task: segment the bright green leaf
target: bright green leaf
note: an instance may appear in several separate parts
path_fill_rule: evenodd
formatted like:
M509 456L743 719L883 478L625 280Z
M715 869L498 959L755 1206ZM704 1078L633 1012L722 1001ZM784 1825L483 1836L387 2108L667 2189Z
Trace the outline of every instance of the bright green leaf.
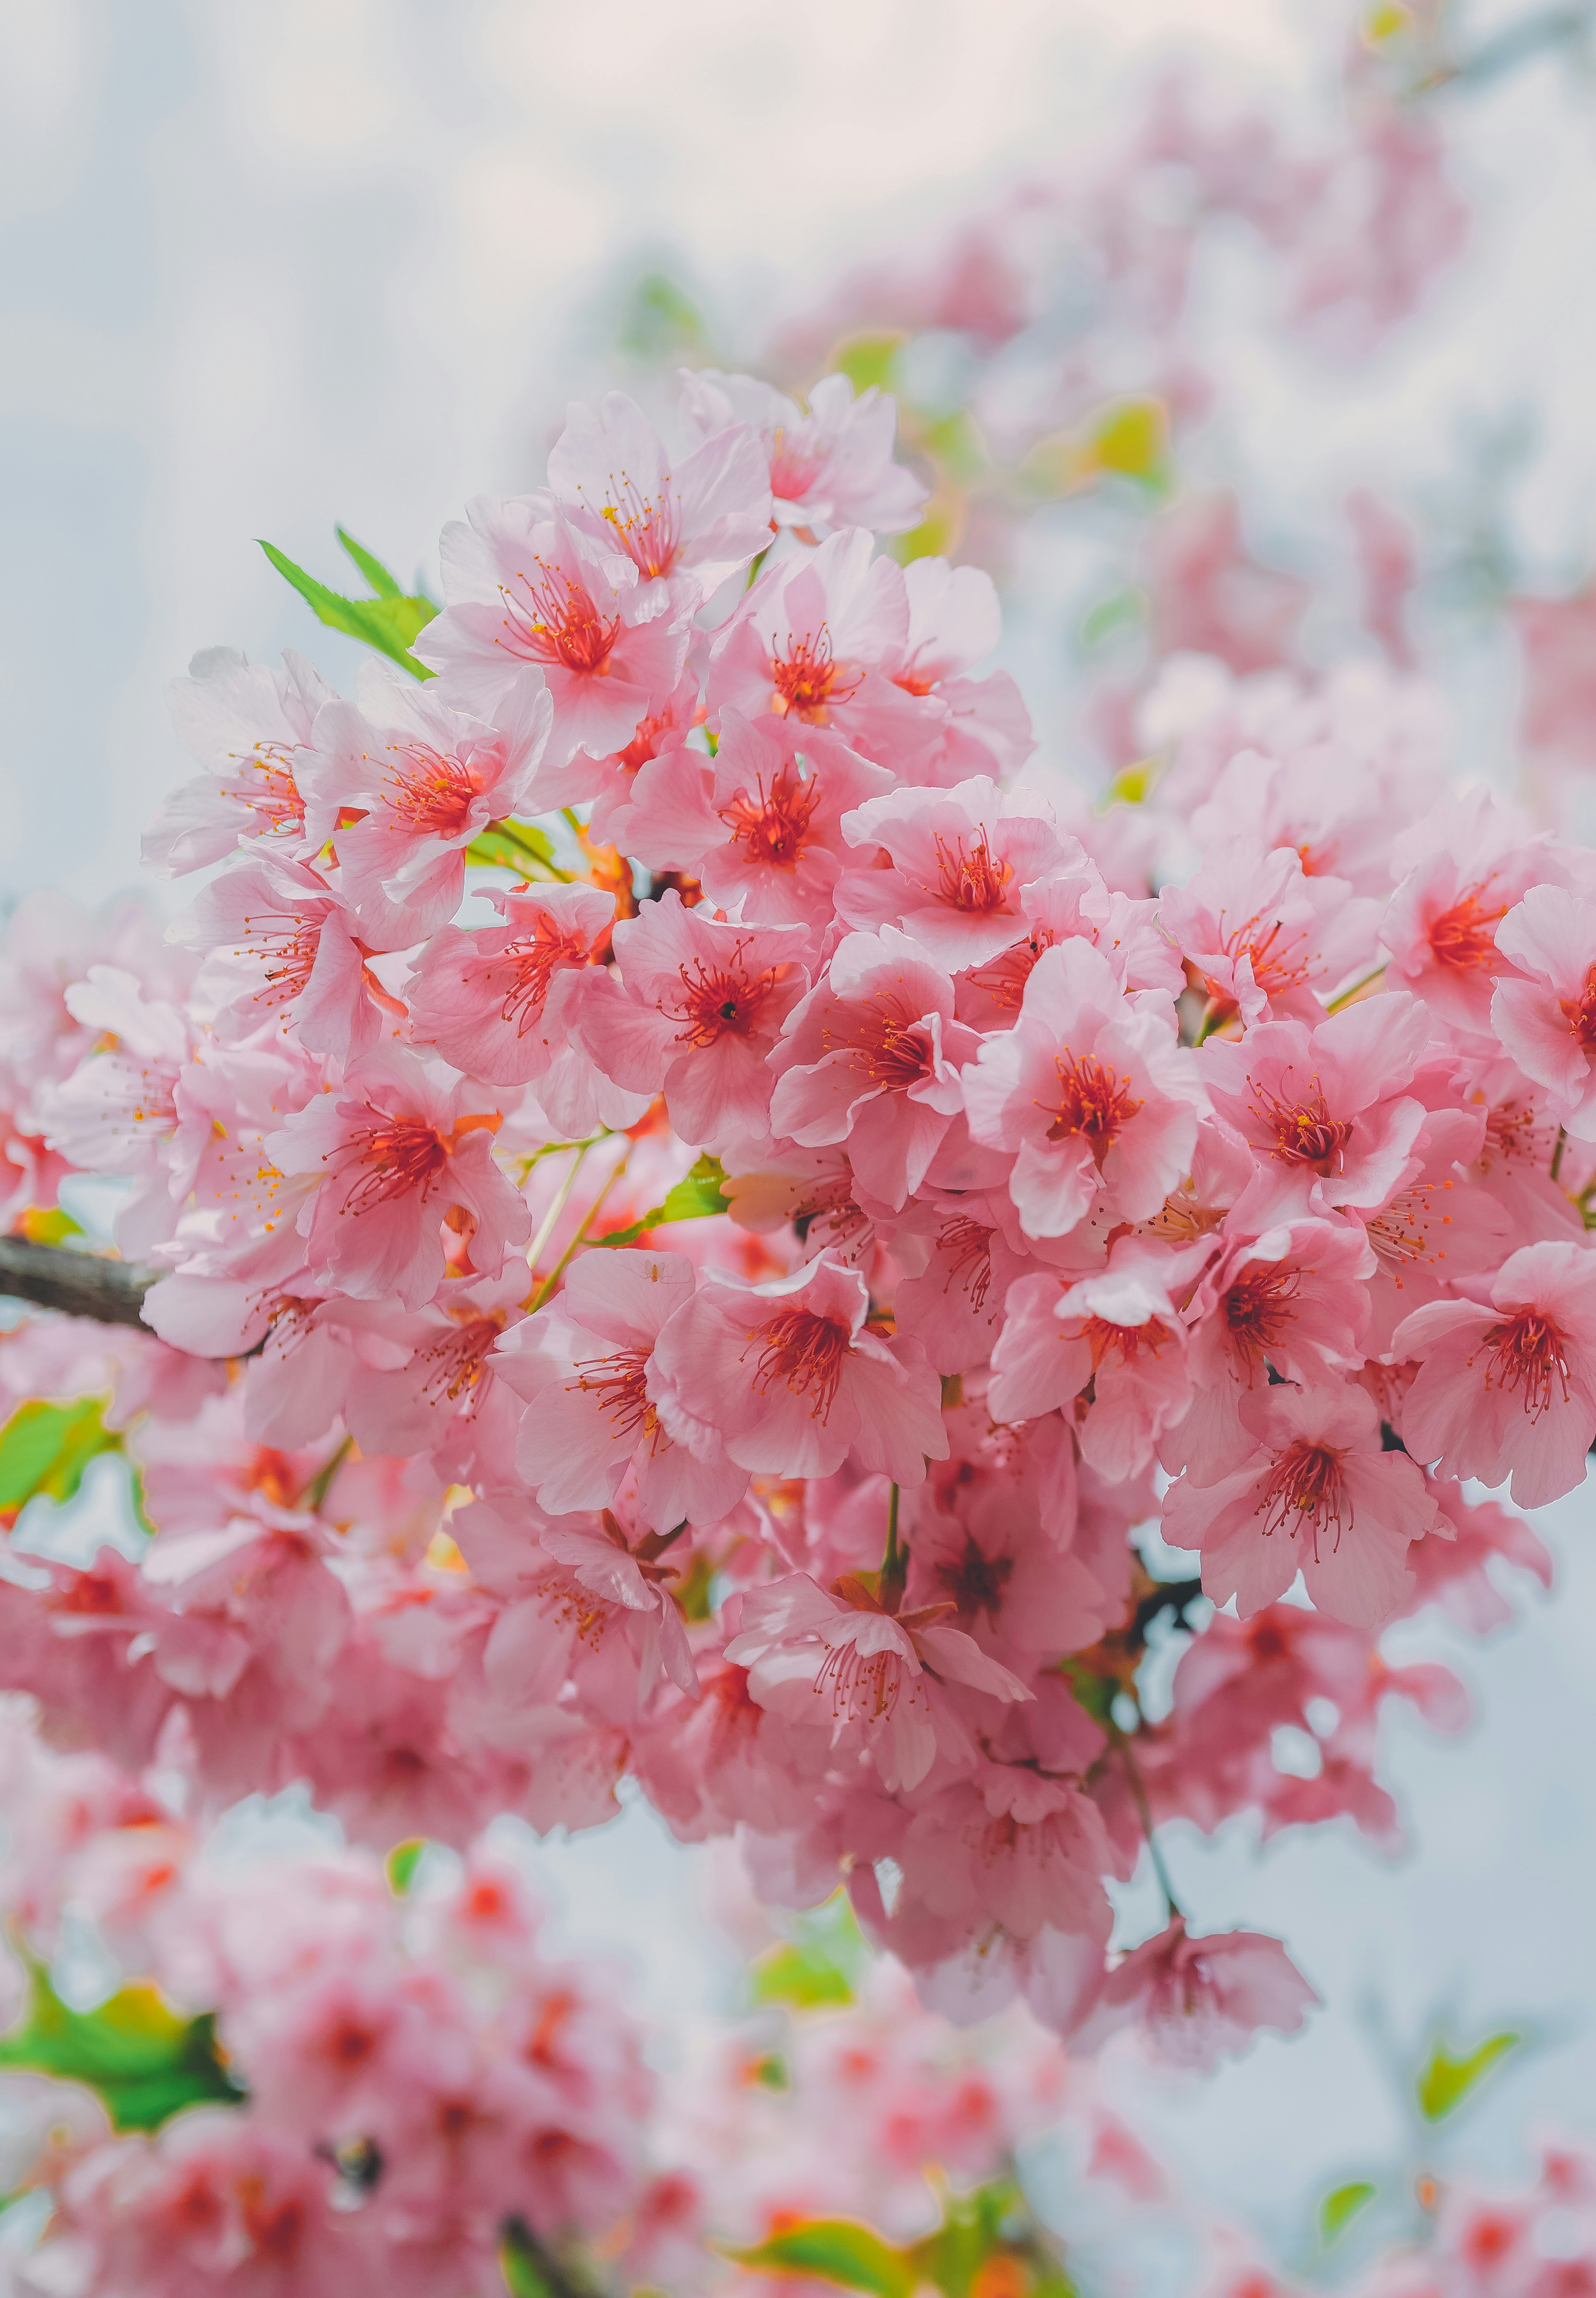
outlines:
M1443 2043L1437 2043L1417 2083L1418 2101L1422 2113L1430 2121L1439 2120L1457 2108L1493 2066L1521 2040L1519 2035L1507 2031L1489 2038L1467 2057L1453 2059Z
M1377 2188L1369 2181L1353 2181L1338 2187L1325 2198L1320 2210L1320 2229L1323 2241L1327 2244L1335 2240L1351 2221L1375 2196Z
M1162 403L1155 399L1123 401L1105 410L1092 428L1091 450L1097 467L1156 487L1167 484L1168 416Z
M857 394L872 386L886 389L894 388L894 375L898 352L908 339L901 331L883 331L856 335L839 345L832 355L831 367L848 376Z
M967 2298L983 2266L1000 2251L1014 2253L1015 2238L1027 2233L1021 2195L1012 2180L998 2179L965 2195L949 2195L946 2201L944 2223L936 2232L911 2246L906 2253L918 2283L930 2282L950 2298Z
M27 1207L14 1226L15 1230L31 1243L42 1244L61 1244L72 1237L85 1235L83 1228L63 1207Z
M664 1200L628 1227L595 1241L606 1246L626 1246L661 1225L722 1214L729 1211L729 1200L724 1193L724 1172L717 1158L701 1154L685 1178L673 1186Z
M552 875L553 843L548 834L533 824L504 819L492 823L473 840L465 851L467 864L511 868L521 875L534 874Z
M427 1847L426 1838L409 1839L393 1847L388 1854L385 1862L385 1871L390 1888L396 1897L405 1897L410 1889L418 1866Z
M402 586L388 569L340 525L335 529L338 541L367 581L375 596L386 599L399 599L404 596Z
M911 2298L918 2278L906 2253L887 2244L866 2225L845 2219L816 2220L791 2227L756 2246L724 2251L734 2262L757 2271L807 2275L880 2298Z
M0 2039L0 2066L26 2068L90 2086L101 2095L114 2124L122 2129L153 2129L184 2107L205 2101L236 2102L243 2095L226 2071L217 2047L212 2013L189 2021L172 2010L152 1985L131 1983L89 2013L75 2013L57 1996L43 1966L30 1964L30 2004L24 2021Z
M845 1972L819 1947L782 1941L768 1949L753 1963L750 1971L750 1992L755 2004L784 2003L800 2010L852 2004L855 1992Z
M100 1453L121 1450L122 1437L103 1428L102 1416L107 1399L86 1398L61 1405L34 1399L22 1404L0 1430L0 1515L12 1516L34 1496L43 1492L60 1503L70 1500L78 1491L87 1462Z
M409 652L410 644L439 610L429 599L383 594L368 599L354 599L343 596L317 581L263 539L260 544L269 561L310 606L324 624L367 643L421 680L434 674Z

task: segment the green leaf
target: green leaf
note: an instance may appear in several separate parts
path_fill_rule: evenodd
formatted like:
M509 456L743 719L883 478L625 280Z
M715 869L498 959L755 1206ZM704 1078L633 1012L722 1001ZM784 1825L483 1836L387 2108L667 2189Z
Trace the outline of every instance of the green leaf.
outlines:
M0 1515L12 1516L39 1492L60 1502L70 1500L79 1490L87 1464L99 1453L121 1450L122 1437L103 1428L102 1416L108 1399L86 1397L62 1405L34 1399L22 1404L0 1430Z
M1336 2189L1324 2199L1319 2214L1321 2237L1327 2245L1336 2240L1355 2216L1359 2214L1375 2196L1377 2189L1371 2182L1361 2180L1348 2183Z
M30 1243L44 1244L60 1244L72 1237L85 1235L83 1228L63 1207L56 1206L52 1208L31 1207L26 1208L13 1228Z
M1121 1687L1116 1679L1099 1674L1077 1659L1064 1658L1058 1663L1058 1671L1066 1680L1077 1702L1093 1720L1105 1729L1111 1726L1112 1704Z
M388 569L340 525L335 529L338 541L366 580L376 596L386 599L398 599L404 596L402 586Z
M1444 2043L1438 2042L1418 2080L1417 2092L1419 2109L1428 2121L1437 2121L1455 2110L1498 2061L1522 2039L1516 2032L1501 2032L1488 2038L1466 2057L1452 2058Z
M369 599L354 599L338 594L306 573L268 541L260 544L270 562L326 624L370 645L421 680L434 674L409 651L413 640L439 610L429 599L384 593Z
M906 2253L888 2244L867 2226L846 2219L818 2219L792 2226L755 2247L726 2249L723 2253L738 2264L757 2271L807 2275L880 2298L911 2298L918 2278Z
M212 2013L185 2020L147 1982L130 1983L90 2013L75 2013L57 1996L43 1966L29 1963L30 2001L24 2022L0 2039L0 2066L26 2068L90 2086L101 2095L114 2124L120 2129L154 2129L183 2107L206 2101L237 2102L244 2095L228 2075L217 2047Z
M819 1947L782 1941L770 1948L755 1960L750 1969L750 1992L755 2004L783 2003L800 2009L852 2004L855 1992L845 1971Z
M682 286L664 271L653 270L644 274L636 281L621 317L616 336L621 350L652 367L684 358L704 363L712 348L710 334L702 312Z
M410 1889L418 1867L427 1847L427 1839L422 1837L406 1840L393 1847L388 1854L385 1864L387 1879L391 1889L396 1897L405 1897Z
M967 2298L984 2264L1000 2251L1014 2255L1028 2228L1021 2195L1012 2180L997 2179L967 2195L947 2195L943 2225L931 2235L911 2245L906 2254L914 2268L916 2283L930 2282L948 2298Z
M885 330L862 334L842 343L833 352L831 366L848 376L856 393L861 394L872 386L885 390L893 388L898 354L909 339L902 331Z
M464 853L467 864L508 867L523 875L538 871L550 872L555 847L549 835L534 825L505 819L492 823L472 841Z
M717 1158L700 1154L687 1176L672 1186L663 1203L652 1208L631 1226L594 1241L605 1246L626 1246L661 1225L722 1214L729 1211L729 1200L724 1192L724 1171Z

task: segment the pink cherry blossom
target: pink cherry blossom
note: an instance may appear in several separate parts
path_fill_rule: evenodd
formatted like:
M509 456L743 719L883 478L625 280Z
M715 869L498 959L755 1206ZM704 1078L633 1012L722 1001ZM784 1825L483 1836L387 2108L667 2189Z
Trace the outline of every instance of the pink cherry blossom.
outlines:
M1496 928L1533 883L1558 874L1555 861L1525 820L1480 788L1462 797L1445 798L1395 842L1391 864L1398 883L1387 906L1380 936L1389 954L1386 984L1411 989L1445 1022L1461 1030L1487 1033L1495 980L1504 969L1496 951Z
M1395 1359L1417 1359L1420 1370L1402 1401L1400 1425L1404 1442L1416 1458L1437 1464L1443 1475L1497 1484L1511 1476L1513 1499L1521 1506L1539 1506L1579 1484L1596 1431L1596 1302L1590 1249L1580 1243L1544 1242L1510 1254L1490 1286L1489 1305L1472 1300L1436 1301L1417 1310L1397 1327L1391 1345Z
M644 598L685 578L705 598L769 543L770 477L760 440L746 424L718 430L691 454L674 461L634 401L611 391L598 409L573 403L565 429L548 457L550 488L571 521L593 543L616 589L622 589L632 569Z
M300 770L310 838L315 843L335 833L341 886L374 947L404 947L422 940L453 916L465 889L465 850L492 820L523 811L550 729L549 693L530 675L507 684L488 714L475 691L461 692L448 677L424 685L373 672L362 682L360 709L338 700L322 709Z
M769 1137L770 1079L767 1063L788 1019L807 988L807 938L798 926L730 925L689 906L673 888L634 918L616 925L612 938L626 994L592 1002L575 1025L590 1061L624 1089L641 1095L663 1089L672 1123L684 1141L716 1150Z
M1160 1437L1183 1417L1193 1398L1182 1325L1161 1277L1177 1273L1177 1258L1118 1250L1107 1271L1063 1286L1047 1272L1022 1277L1011 1289L1004 1326L992 1352L988 1403L995 1416L1006 1420L1025 1419L1058 1408L1072 1409L1083 1458L1107 1474L1134 1473L1148 1465Z
M442 1225L446 1215L463 1218L478 1269L492 1276L532 1234L527 1206L492 1158L494 1112L473 1109L467 1088L429 1071L415 1056L393 1049L356 1065L340 1086L319 1095L265 1141L266 1152L280 1172L321 1177L298 1217L310 1262L327 1285L360 1299L393 1298L405 1309L418 1309L432 1297L445 1270Z
M1030 1699L1026 1687L961 1631L946 1624L948 1606L935 1604L920 1612L894 1616L883 1610L858 1582L845 1581L831 1594L802 1574L779 1579L743 1597L741 1631L725 1649L728 1660L748 1668L748 1693L781 1719L804 1727L829 1709L833 1738L862 1736L884 1785L890 1790L912 1790L924 1777L936 1756L937 1732L930 1686L946 1679L1001 1701Z
M1297 2032L1319 1997L1297 1971L1278 1939L1241 1930L1192 1938L1183 1916L1174 1915L1167 1930L1126 1955L1110 1973L1080 2040L1088 2047L1127 2022L1142 2026L1156 2055L1178 2066L1211 2071L1221 2057L1245 2050L1261 2028L1288 2035Z
M1106 958L1092 945L1074 938L1043 951L1026 980L1021 1009L1013 1030L985 1038L963 1077L966 1111L975 1141L1015 1155L1008 1187L1028 1236L1063 1236L1090 1213L1135 1221L1154 1214L1187 1167L1196 1137L1199 1092L1190 1058L1178 1045L1172 1007L1167 996L1151 991L1125 996Z
M804 726L827 729L867 757L900 773L933 751L946 722L946 707L932 696L914 696L894 681L889 665L902 659L908 644L909 607L902 570L890 558L872 557L872 538L865 529L851 526L834 534L818 549L773 561L715 638L710 649L706 698L712 724L727 707L755 723L771 714Z
M441 547L446 607L415 641L418 657L438 671L454 671L464 702L491 714L504 686L514 679L536 690L539 678L547 688L554 715L548 755L550 766L564 765L580 750L600 759L625 748L647 716L666 706L681 674L689 633L666 599L641 595L633 562L617 586L616 558L556 513L547 497L479 498L468 507L468 521L446 527Z
M1412 1584L1403 1564L1411 1542L1438 1529L1436 1508L1412 1459L1383 1451L1376 1408L1362 1390L1279 1386L1246 1398L1239 1409L1247 1450L1227 1473L1210 1484L1197 1485L1189 1473L1171 1487L1164 1504L1163 1536L1170 1546L1202 1550L1203 1588L1219 1604L1234 1596L1244 1618L1287 1591L1301 1569L1311 1599L1334 1617L1370 1628L1394 1611Z
M1497 927L1496 948L1517 971L1500 977L1492 999L1492 1025L1518 1068L1547 1090L1549 1107L1568 1131L1581 1141L1596 1140L1596 902L1552 885L1533 885Z
M215 876L175 929L184 940L212 954L207 973L222 987L245 1030L290 1015L305 1048L346 1062L372 1049L401 1007L368 972L357 919L343 897L313 868L260 847Z
M954 985L913 938L888 925L876 933L849 934L833 952L824 980L791 1012L770 1062L777 1076L768 1108L771 1130L808 1148L847 1144L853 1169L864 1187L889 1207L900 1207L925 1179L964 1099L958 1065L977 1051L975 1033L955 1021Z
M548 1072L566 1043L560 985L566 975L588 968L607 939L615 914L615 897L593 887L573 885L492 890L488 897L506 922L502 927L465 929L445 925L432 935L406 988L413 1040L434 1047L457 1069L493 1084L510 1086L535 1082Z
M823 1258L784 1278L755 1287L709 1276L657 1337L651 1376L652 1401L669 1435L707 1462L724 1455L749 1471L822 1476L831 1474L850 1455L863 1469L881 1471L906 1487L922 1482L926 1459L946 1458L948 1442L939 1413L939 1382L910 1343L889 1343L866 1327L869 1292L859 1273Z
M1313 992L1330 992L1356 970L1367 971L1373 954L1380 912L1376 901L1353 895L1344 880L1305 873L1300 856L1288 847L1264 853L1248 839L1237 837L1210 847L1196 874L1184 888L1165 889L1158 907L1161 922L1182 955L1199 974L1217 1014L1238 1012L1248 1028L1266 1018L1318 1021L1321 1013Z
M1345 1211L1373 1211L1420 1168L1416 1151L1426 1114L1421 1102L1405 1092L1429 1041L1431 1024L1425 1006L1397 992L1360 1000L1311 1028L1296 1021L1262 1022L1238 1042L1210 1038L1197 1059L1216 1115L1252 1148L1257 1161L1253 1182L1237 1202L1236 1217L1258 1227Z
M305 806L295 773L318 709L335 697L315 668L298 655L285 655L284 673L249 664L239 651L216 647L194 656L188 679L172 682L168 699L179 738L207 771L167 798L145 833L145 860L164 876L178 875L223 858L243 840L267 837L294 856L303 849Z
M997 644L1001 614L992 580L980 567L951 565L941 558L913 558L903 572L910 618L906 650L890 674L908 693L934 693L948 715L939 747L926 768L928 778L948 787L972 776L1010 774L1019 772L1035 748L1030 719L1014 680L1003 671L975 680L964 674Z
M636 851L657 868L692 870L708 898L751 922L823 927L830 921L835 883L849 854L841 822L851 808L890 788L890 776L823 731L770 715L751 723L729 707L724 710L715 758L680 744L663 752L639 773L626 831Z
M508 1335L493 1360L496 1372L529 1408L521 1425L518 1456L521 1476L550 1512L602 1507L612 1501L630 1467L636 1467L637 1509L650 1529L666 1533L687 1520L713 1524L733 1507L746 1487L748 1473L724 1459L704 1462L666 1434L649 1394L651 1358L662 1329L694 1294L691 1262L675 1252L619 1251L592 1252L573 1264L559 1298Z
M836 889L839 914L850 925L868 929L893 923L912 936L950 974L984 964L1021 939L1026 922L1022 899L1065 856L1045 800L1026 791L1003 792L988 778L978 777L942 793L910 789L869 799L845 819L844 832L853 846L889 856L891 867L854 868Z
M866 526L881 533L900 532L912 526L927 497L923 484L894 461L896 402L872 386L857 396L846 375L826 375L810 391L807 414L792 400L756 378L705 369L682 373L683 416L707 442L743 426L751 426L764 445L777 525Z

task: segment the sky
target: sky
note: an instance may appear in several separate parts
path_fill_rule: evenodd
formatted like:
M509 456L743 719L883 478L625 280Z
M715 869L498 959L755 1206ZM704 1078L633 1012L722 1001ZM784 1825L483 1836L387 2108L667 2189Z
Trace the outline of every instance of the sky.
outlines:
M256 536L328 573L336 518L402 571L428 566L437 529L473 493L529 484L571 377L603 379L606 317L631 271L666 255L748 347L864 245L913 244L989 188L1095 131L1125 81L1162 59L1205 55L1236 89L1294 100L1323 62L1322 8L1255 0L810 0L802 12L738 0L283 0L264 10L183 0L0 0L0 896L51 882L92 900L136 882L138 831L184 763L167 727L161 688L201 646L298 647L347 681L356 650L310 623L260 557ZM1505 2166L1540 2117L1589 2129L1596 2082L1590 1908L1596 1904L1596 1673L1590 1665L1596 1533L1588 1493L1549 1510L1560 1592L1484 1649L1415 1630L1426 1651L1458 1655L1477 1709L1463 1745L1394 1722L1387 1755L1418 1853L1393 1862L1359 1846L1344 1823L1258 1852L1244 1829L1209 1843L1175 1826L1168 1856L1200 1930L1240 1922L1280 1933L1330 2005L1296 2043L1264 2043L1210 2089L1150 2080L1131 2053L1111 2061L1104 2079L1206 2193L1286 2229L1311 2195L1356 2172L1398 2128L1387 2063L1443 2017L1461 2044L1507 2022L1542 2038L1508 2066L1460 2144ZM1454 485L1461 442L1533 402L1542 423L1515 514L1531 574L1553 588L1584 570L1595 490L1596 304L1578 282L1596 231L1596 99L1533 71L1461 123L1459 161L1478 215L1476 253L1418 332L1357 371L1331 376L1237 339L1250 420L1226 447L1289 503L1302 495L1307 437L1319 486L1371 469L1399 487ZM697 1927L698 1872L642 1812L540 1861L573 1941L614 1943L657 1998L707 2009L724 1993L726 1954ZM1490 652L1455 667L1452 700L1477 744L1506 739L1512 666Z

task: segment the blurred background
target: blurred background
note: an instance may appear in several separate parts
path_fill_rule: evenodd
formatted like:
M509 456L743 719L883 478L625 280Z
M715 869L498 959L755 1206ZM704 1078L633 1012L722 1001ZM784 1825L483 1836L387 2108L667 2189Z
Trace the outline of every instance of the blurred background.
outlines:
M738 0L293 0L249 10L186 0L0 4L0 677L4 682L2 894L51 883L91 902L136 882L139 831L185 763L168 730L161 689L200 646L298 647L346 683L358 649L318 624L264 562L258 536L337 583L334 521L435 591L437 530L472 494L533 485L567 399L620 384L664 407L676 365L745 365L799 388L834 360L898 391L908 442L937 484L929 545L988 563L1005 586L1006 654L1037 714L1044 770L1103 791L1138 755L1137 702L1161 655L1200 645L1246 673L1368 659L1425 672L1445 700L1457 760L1506 788L1537 782L1566 827L1593 827L1577 699L1596 693L1596 620L1584 603L1596 503L1595 100L1582 7L1360 8L1306 0L813 0L800 12ZM1404 2143L1402 2087L1440 2028L1460 2047L1509 2025L1526 2038L1452 2141L1486 2170L1516 2167L1541 2123L1594 2128L1596 1523L1586 1493L1547 1512L1558 1590L1483 1644L1426 1624L1389 1648L1449 1659L1474 1689L1477 1715L1462 1743L1394 1720L1384 1760L1416 1849L1385 1857L1336 1824L1273 1843L1171 1829L1169 1858L1196 1927L1278 1931L1330 2005L1296 2043L1265 2042L1211 2083L1186 2085L1110 2054L1107 2095L1216 2207L1248 2216L1288 2251L1319 2195ZM706 1924L706 1871L640 1810L540 1859L571 1938L624 1948L657 2015L689 2021L719 2005L734 1958ZM1160 550L1216 552L1226 609L1206 633L1161 625ZM1131 1892L1125 1938L1155 1920ZM1227 542L1213 505L1241 506Z

